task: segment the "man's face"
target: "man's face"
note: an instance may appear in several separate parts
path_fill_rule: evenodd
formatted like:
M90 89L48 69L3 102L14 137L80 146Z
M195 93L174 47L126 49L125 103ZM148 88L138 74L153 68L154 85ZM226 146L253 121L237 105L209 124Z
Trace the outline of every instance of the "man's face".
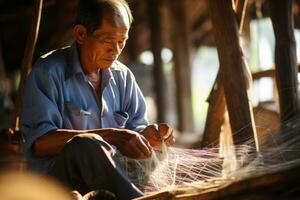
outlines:
M93 70L102 68L107 68L111 66L113 62L117 59L120 54L125 46L128 35L130 25L129 24L129 20L125 9L120 8L120 12L117 14L111 13L107 13L103 16L102 25L91 34L84 39L81 45L81 59L84 63L84 68L88 68Z

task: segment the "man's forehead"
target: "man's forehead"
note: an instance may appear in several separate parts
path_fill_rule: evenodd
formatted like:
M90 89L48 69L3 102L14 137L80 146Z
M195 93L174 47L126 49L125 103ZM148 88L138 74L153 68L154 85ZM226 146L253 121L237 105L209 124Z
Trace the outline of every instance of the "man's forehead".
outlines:
M129 29L130 25L128 14L126 10L123 6L119 6L115 8L117 9L111 10L109 11L104 13L102 20L102 25L109 25L113 27L120 28Z
M96 30L93 34L94 37L103 38L111 38L118 37L123 39L127 39L128 37L128 31L124 31L120 32L121 31L116 32L114 31L110 31Z
M105 20L101 23L103 24L93 32L94 37L95 36L99 36L103 37L108 36L117 36L128 37L129 27L121 23L117 23L110 21Z

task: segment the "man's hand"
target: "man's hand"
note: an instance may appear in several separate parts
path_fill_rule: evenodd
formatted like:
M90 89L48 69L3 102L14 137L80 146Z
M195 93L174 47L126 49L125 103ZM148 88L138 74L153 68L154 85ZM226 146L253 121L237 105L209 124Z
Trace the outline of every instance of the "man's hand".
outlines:
M165 142L168 146L173 145L175 141L173 135L173 130L169 125L165 123L162 123L158 125L157 124L153 124L146 127L141 133L144 137L148 140L152 147L161 147L162 143Z
M117 140L116 144L119 151L125 156L136 159L145 159L150 157L152 152L152 148L150 144L145 137L136 132L130 130L124 129L120 129L121 133L118 133L117 136L116 140Z
M117 129L119 130L114 129L118 132L115 136L115 143L119 151L125 156L136 159L144 159L150 157L152 152L152 148L151 146L145 137L136 132L126 129ZM92 133L83 133L85 134L80 134L75 137L85 137L98 140L107 143L108 147L110 145L99 135Z
M150 157L152 152L152 148L148 141L141 135L137 132L126 129L104 128L105 129L81 130L59 129L44 135L37 139L33 146L33 151L35 155L40 157L57 155L61 150L67 142L75 136L80 137L84 137L94 139L101 141L109 146L114 144L123 155L131 158L140 159L144 159Z

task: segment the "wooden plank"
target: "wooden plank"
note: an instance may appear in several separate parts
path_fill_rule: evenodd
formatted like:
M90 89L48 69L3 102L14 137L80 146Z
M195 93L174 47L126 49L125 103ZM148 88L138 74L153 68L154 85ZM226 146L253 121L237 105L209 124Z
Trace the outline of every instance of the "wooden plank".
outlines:
M275 52L275 73L277 86L279 97L280 114L281 122L284 123L284 121L297 117L299 113L298 86L297 71L298 73L297 64L296 49L296 45L294 33L294 25L292 8L293 0L287 0L283 1L279 0L272 0L270 2L271 18L273 26L276 41Z
M149 25L151 33L150 38L151 50L153 54L154 58L153 70L154 90L156 95L157 115L157 122L166 122L166 110L167 106L166 99L166 79L164 74L162 56L161 58L161 53L163 46L162 32L161 21L161 14L160 10L161 2L160 0L148 0L147 2L149 21Z
M214 29L214 35L220 63L220 71L224 89L232 132L235 145L242 144L252 138L256 143L255 147L258 152L258 145L252 109L247 92L248 87L250 83L246 66L243 57L242 51L239 43L238 28L231 2L227 0L210 0L208 1Z
M189 55L190 57L189 50L190 52L189 45L188 34L184 1L180 0L174 0L172 1L168 1L172 16L173 28L171 32L171 36L173 44L174 64L175 72L177 105L178 121L178 127L179 131L193 132L194 128L193 115L192 105L191 90L191 68Z

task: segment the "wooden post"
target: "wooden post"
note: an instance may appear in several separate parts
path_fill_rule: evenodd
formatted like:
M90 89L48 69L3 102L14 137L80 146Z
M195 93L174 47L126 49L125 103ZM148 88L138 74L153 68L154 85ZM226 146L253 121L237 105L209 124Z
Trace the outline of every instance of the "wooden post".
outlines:
M0 81L1 79L6 77L6 74L4 62L2 48L2 43L0 40Z
M271 17L276 40L275 53L275 70L276 80L279 98L280 112L280 117L282 123L287 120L291 119L299 115L299 109L298 94L297 90L298 88L297 71L298 73L297 65L296 48L296 44L294 34L294 22L293 17L292 6L293 0L287 0L283 1L279 0L273 0L268 3L270 3Z
M221 130L224 120L224 116L226 108L226 102L224 94L224 89L222 83L221 77L219 72L218 75L208 99L209 106L206 121L205 128L202 139L201 144L201 148L213 147L217 147L219 145L219 141Z
M148 18L149 25L151 33L150 38L151 50L154 56L153 73L154 87L154 91L156 95L157 115L157 122L166 122L166 106L167 108L166 99L166 81L163 68L163 63L161 53L163 46L161 27L161 17L160 10L161 0L147 0Z
M139 45L139 39L138 39L140 36L141 22L140 21L143 15L141 13L145 14L146 10L144 4L147 2L141 1L129 1L130 5L131 8L135 8L135 10L133 13L132 11L133 19L140 19L138 20L134 20L134 21L131 25L129 33L129 39L128 39L124 50L122 54L126 53L126 56L128 60L127 62L137 62L139 57L141 47Z
M28 37L25 51L21 66L21 78L18 90L18 94L15 105L14 111L14 122L13 120L14 125L13 127L17 132L19 129L19 116L21 109L21 98L25 82L27 76L30 72L32 68L32 60L35 47L38 35L39 28L42 10L43 0L35 0L35 11L34 20L31 28L30 29Z
M232 7L231 1L225 0L208 0L208 2L211 14L214 31L214 35L220 63L220 71L224 89L232 132L235 145L242 144L250 139L254 139L257 152L258 150L258 144L255 127L252 108L248 98L247 89L249 82L247 79L247 72L241 48L239 44L238 25Z
M226 109L227 110L226 106L226 102L224 94L224 90L222 80L220 74L220 69L217 76L217 77L208 99L207 101L209 104L206 121L205 128L202 139L200 148L214 147L218 146L220 142L220 138L221 128L224 122L224 117ZM245 3L248 1L242 0L237 0L235 3L235 9L237 21L240 25L240 32L243 25L243 24L241 20L242 19L244 14L245 14Z
M193 113L192 109L191 88L191 74L189 47L189 43L187 31L186 16L184 1L180 0L173 0L169 2L171 10L174 29L171 34L173 44L174 62L175 72L176 90L178 117L178 129L181 131L193 132L194 130Z

